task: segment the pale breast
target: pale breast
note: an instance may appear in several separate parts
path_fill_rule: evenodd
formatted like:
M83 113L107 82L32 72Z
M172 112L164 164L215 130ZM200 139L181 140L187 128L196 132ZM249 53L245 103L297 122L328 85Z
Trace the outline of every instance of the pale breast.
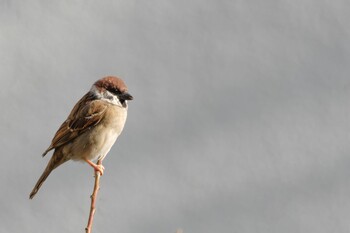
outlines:
M118 106L114 105L109 105L107 109L103 119L97 125L80 136L73 142L72 149L72 160L80 160L84 158L91 160L98 159L103 159L108 153L118 137L121 133L124 127L127 116L127 108L122 108Z

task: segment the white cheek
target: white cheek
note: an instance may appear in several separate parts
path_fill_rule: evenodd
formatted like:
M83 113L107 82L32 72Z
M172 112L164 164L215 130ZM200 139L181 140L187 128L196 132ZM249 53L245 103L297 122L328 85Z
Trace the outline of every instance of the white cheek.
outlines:
M118 97L111 93L112 92L107 91L103 93L99 92L99 90L93 85L91 89L89 90L92 91L98 98L117 106L123 107L123 106L119 100Z
M122 106L121 102L119 101L118 97L108 91L106 91L106 93L104 95L105 102L106 101L110 103L118 106Z

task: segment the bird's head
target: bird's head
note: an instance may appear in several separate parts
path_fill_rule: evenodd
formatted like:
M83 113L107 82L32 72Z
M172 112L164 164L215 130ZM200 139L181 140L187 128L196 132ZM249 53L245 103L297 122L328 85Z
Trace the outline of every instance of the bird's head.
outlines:
M125 107L127 106L127 101L133 99L133 96L128 93L128 89L123 80L117 77L113 76L107 76L95 82L92 88L92 91L95 90L96 94L101 96L100 97L102 98L113 104L118 105Z

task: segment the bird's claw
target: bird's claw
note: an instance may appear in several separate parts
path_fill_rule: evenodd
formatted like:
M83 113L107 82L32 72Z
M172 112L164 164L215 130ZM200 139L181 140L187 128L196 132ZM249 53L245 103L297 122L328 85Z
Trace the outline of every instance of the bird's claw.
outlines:
M101 176L103 175L105 167L104 169L104 166L101 164L96 164L91 161L87 159L83 159L92 167L93 167L95 172L97 171L100 172Z
M105 169L103 165L102 164L94 166L95 173L96 171L100 172L101 177L102 176L104 172L104 168Z

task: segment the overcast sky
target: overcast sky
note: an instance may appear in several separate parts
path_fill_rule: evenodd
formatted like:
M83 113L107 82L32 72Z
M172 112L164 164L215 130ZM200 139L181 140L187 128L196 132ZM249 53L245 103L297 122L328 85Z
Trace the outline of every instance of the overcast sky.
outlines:
M350 6L348 1L293 0L271 1L211 0L91 1L20 1L0 0L0 72L1 88L0 143L2 151L0 175L0 232L52 232L83 232L87 222L93 185L93 170L85 163L69 162L61 166L51 174L33 200L29 200L28 196L51 156L41 157L59 126L66 118L73 106L89 89L96 80L107 75L118 75L124 79L135 99L129 103L129 114L124 131L104 161L105 170L98 199L93 232L154 233L173 233L180 227L187 233L229 233L350 232L350 222Z

